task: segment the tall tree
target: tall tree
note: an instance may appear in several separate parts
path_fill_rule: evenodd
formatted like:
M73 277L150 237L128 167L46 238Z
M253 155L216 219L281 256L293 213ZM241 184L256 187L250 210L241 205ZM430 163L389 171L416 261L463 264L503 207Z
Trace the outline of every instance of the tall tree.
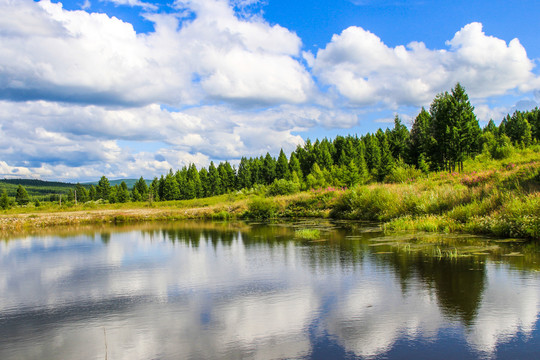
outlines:
M176 177L173 173L171 169L168 174L165 177L163 183L163 192L161 196L162 201L163 200L178 200L180 197L180 192Z
M146 200L148 197L148 186L146 182L142 176L141 176L138 181L134 184L134 190L138 190L137 191L140 196L140 200Z
M91 185L89 191L89 200L98 200L97 190L96 189L94 185Z
M433 140L431 150L431 156L432 164L437 168L452 171L457 167L462 170L464 159L471 154L479 152L480 144L480 129L474 112L464 88L458 83L452 91L451 94L447 92L437 95L431 104L430 111L432 118L431 133Z
M96 198L99 199L108 200L110 195L111 190L111 186L109 181L106 176L102 176L98 183L96 187Z
M274 180L276 177L276 161L267 151L267 153L264 159L263 164L262 170L264 182L267 185L271 184Z
M423 106L420 112L415 119L412 126L410 135L409 156L409 162L419 167L422 158L424 162L429 158L431 141L431 123L432 119L430 113L426 111Z
M276 172L276 179L288 179L290 176L290 174L288 166L288 161L283 149L281 149L277 161L275 174Z
M532 130L530 125L523 113L519 111L515 111L512 116L508 115L503 122L505 122L505 133L512 141L516 145L523 147L530 145L532 138Z
M238 169L237 186L238 190L246 188L251 188L252 184L252 176L250 168L250 163L247 158L243 157L242 156Z
M17 204L21 205L25 205L30 201L29 196L26 190L23 186L19 184L17 189L16 196L15 201L16 199Z
M199 170L199 176L201 184L200 194L199 197L206 197L210 196L210 193L208 181L208 171L204 167Z
M130 197L130 195L129 190L125 181L122 181L120 185L117 190L116 198L117 202L121 203L125 203L129 201Z
M394 128L390 132L388 140L390 148L393 158L397 160L400 159L405 160L406 158L409 141L410 136L409 131L405 125L403 125L398 115L395 115L394 122Z
M89 201L89 195L87 189L84 187L79 183L77 183L75 187L75 195L77 202L85 203L85 202Z
M9 200L7 193L8 192L4 189L0 198L0 208L4 209L4 210L9 208L10 201Z
M377 135L379 135L379 131L382 135L380 136L376 136L380 139L381 147L380 145L381 153L381 159L378 166L377 171L377 177L379 181L383 181L386 176L391 172L394 166L394 159L391 152L389 143L386 134L379 129Z
M293 176L294 172L298 178L299 182L301 182L303 178L303 174L301 168L300 163L295 153L293 152L290 157L289 162L289 172L291 175L291 180Z
M213 196L222 194L222 181L220 177L219 173L212 160L211 162L208 171L208 196Z

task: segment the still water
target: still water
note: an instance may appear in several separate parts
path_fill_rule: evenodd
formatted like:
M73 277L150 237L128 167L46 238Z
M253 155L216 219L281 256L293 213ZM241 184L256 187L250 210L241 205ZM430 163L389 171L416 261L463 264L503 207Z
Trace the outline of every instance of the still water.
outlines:
M344 359L367 358L462 359L473 358L528 359L540 358L540 246L535 243L516 244L489 239L414 234L386 237L375 228L356 223L303 223L269 224L180 222L172 224L90 228L0 240L0 359ZM320 228L320 238L311 241L295 238L297 228Z

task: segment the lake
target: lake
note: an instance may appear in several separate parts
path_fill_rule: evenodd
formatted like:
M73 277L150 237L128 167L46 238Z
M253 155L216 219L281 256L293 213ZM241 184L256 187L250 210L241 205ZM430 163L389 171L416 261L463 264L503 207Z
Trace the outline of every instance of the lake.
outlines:
M320 220L273 224L201 222L197 221L112 227L108 226L58 230L0 240L0 359L348 359L363 358L466 359L470 358L527 359L540 357L540 245L535 242L512 242L474 237L439 234L405 234L386 236L371 224ZM311 240L299 239L297 229L317 228L321 236Z

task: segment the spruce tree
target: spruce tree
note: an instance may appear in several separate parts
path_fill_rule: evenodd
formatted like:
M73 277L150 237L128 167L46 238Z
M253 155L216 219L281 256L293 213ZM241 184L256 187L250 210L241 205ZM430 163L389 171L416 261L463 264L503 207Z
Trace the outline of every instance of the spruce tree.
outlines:
M212 160L211 162L208 171L208 196L213 196L222 194L222 182L218 172Z
M388 139L390 147L391 152L394 159L400 159L405 160L407 156L407 152L409 141L410 136L409 131L406 126L402 124L400 119L398 115L395 115L394 122L394 128L390 131L390 135Z
M19 184L16 194L16 200L17 204L21 205L25 205L30 201L29 196L26 190L23 186Z
M265 185L268 185L272 183L276 177L276 161L267 151L267 153L263 161L263 165L262 169L263 179Z
M237 187L238 190L246 188L251 188L252 184L252 176L250 168L250 163L247 158L243 157L242 157L238 168Z
M7 192L5 189L2 191L2 195L0 197L0 208L4 209L4 210L9 208L9 199L8 197Z
M293 152L290 157L289 162L289 172L291 175L291 180L292 178L292 173L294 172L298 178L300 182L302 181L303 177L302 169L301 168L300 163L295 153Z
M89 191L89 200L91 200L93 201L98 199L97 191L95 186L93 185L91 185Z
M422 165L425 169L430 154L431 132L431 116L423 106L421 110L414 121L411 130L409 142L409 153L408 158L409 162L420 168L420 163L422 158Z
M276 172L275 170L276 176L275 174L276 179L287 179L290 177L290 173L288 165L288 160L282 148L278 157L278 159L276 165Z
M130 197L129 190L126 183L123 180L120 185L117 189L116 200L120 203L125 203L129 201Z
M101 199L108 200L110 196L111 188L111 186L109 181L106 176L102 176L98 183L96 187L96 199Z

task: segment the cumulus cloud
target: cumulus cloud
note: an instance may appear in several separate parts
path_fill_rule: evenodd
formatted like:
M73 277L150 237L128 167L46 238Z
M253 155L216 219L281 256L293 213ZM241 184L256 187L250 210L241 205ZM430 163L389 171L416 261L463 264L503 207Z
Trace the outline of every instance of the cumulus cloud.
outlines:
M340 34L332 36L332 41L323 49L319 50L312 61L314 74L324 83L332 86L342 95L357 105L370 105L381 103L396 107L403 105L424 105L430 101L437 92L450 89L457 82L461 82L472 97L485 97L503 94L512 89L519 88L526 90L526 86L535 80L532 63L518 39L514 39L507 44L505 41L485 34L480 23L471 23L462 28L447 44L448 49L430 50L421 42L413 42L405 46L388 47L378 36L359 27L349 27Z
M193 12L195 19L182 21L179 14L162 15L149 14L145 17L154 23L155 31L147 34L137 34L131 24L107 15L82 11L66 11L61 4L43 0L37 3L27 0L15 3L11 1L0 0L0 9L4 15L0 23L0 43L4 51L0 57L0 97L11 100L50 100L67 102L110 105L141 105L153 103L180 104L192 104L207 100L218 99L241 103L299 103L307 100L313 84L309 74L295 57L299 55L301 41L295 34L278 25L271 26L260 18L239 19L226 0L197 0L177 2L177 6ZM114 1L141 6L142 1Z
M540 91L540 79L532 74L533 65L517 39L508 42L483 34L481 23L472 23L459 30L443 50L428 50L422 42L389 48L378 36L358 27L347 28L316 54L302 51L302 41L294 32L277 24L269 24L256 9L262 2L255 0L175 0L166 14L145 0L104 0L118 5L135 7L154 27L153 31L138 34L130 23L106 14L65 10L60 2L23 0L0 0L0 135L9 141L0 142L0 176L42 177L48 179L93 179L104 174L110 177L152 176L192 163L206 167L211 160L237 160L243 156L258 156L267 152L276 155L282 147L288 153L304 142L300 134L314 128L355 128L366 113L390 106L397 112L402 105L426 105L438 91L448 90L458 81L462 81L470 95L480 99L515 89L519 92ZM503 108L491 108L481 101L477 109L480 119L498 118ZM152 150L136 146L132 150L126 143L153 143ZM90 1L81 1L82 9L90 9Z
M238 159L242 156L256 156L266 153L277 154L282 147L287 152L294 150L298 144L304 144L300 136L291 134L295 130L302 130L304 126L314 126L320 120L321 112L288 107L260 112L255 116L250 112L237 112L222 106L197 107L183 112L173 112L156 105L122 109L109 109L93 105L72 105L42 101L24 102L0 101L0 136L11 141L0 142L0 156L5 162L5 166L0 167L0 175L9 177L20 176L25 168L31 169L23 173L48 178L65 179L96 178L103 174L114 177L153 176L194 163L199 167L208 165L211 159L225 160ZM118 141L157 143L159 148L151 152L131 149ZM281 119L293 119L285 126L280 126Z

